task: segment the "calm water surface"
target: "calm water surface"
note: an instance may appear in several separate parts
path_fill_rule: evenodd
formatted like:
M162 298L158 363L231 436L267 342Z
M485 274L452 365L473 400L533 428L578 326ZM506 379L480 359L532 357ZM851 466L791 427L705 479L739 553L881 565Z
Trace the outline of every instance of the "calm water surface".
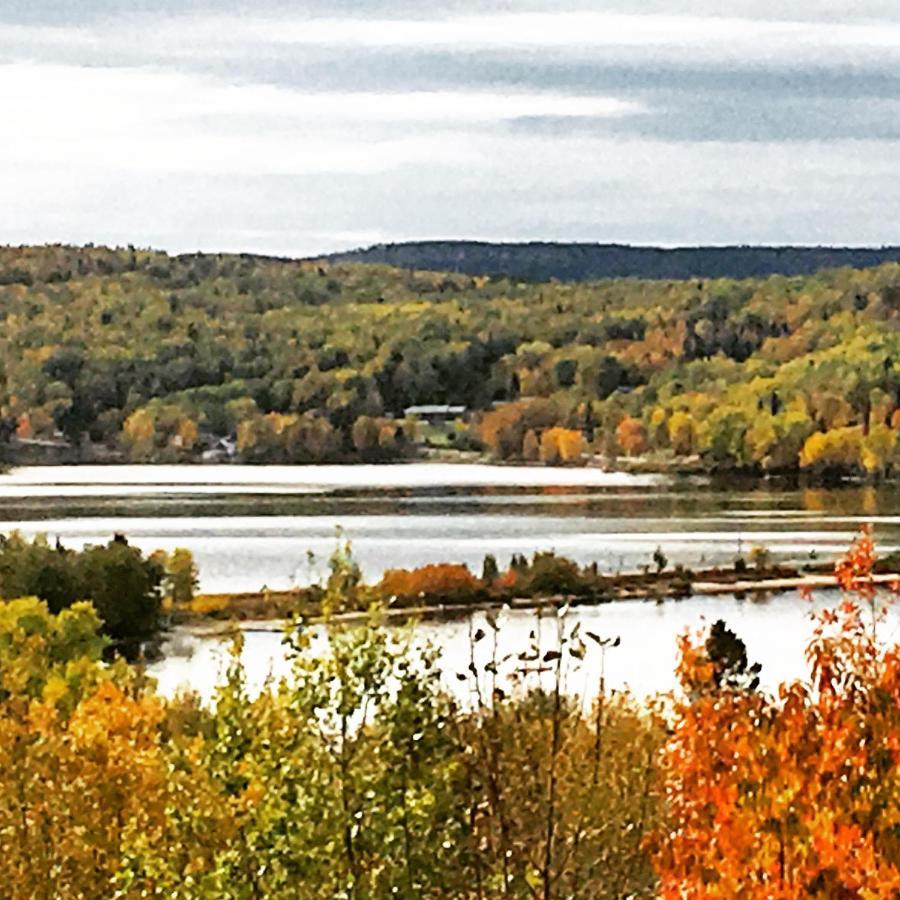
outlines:
M676 638L687 629L697 630L721 617L746 642L749 659L763 663L761 686L773 691L780 682L809 676L803 653L813 631L812 611L833 605L840 595L826 591L806 601L793 592L776 595L764 601L701 597L662 603L632 601L573 609L567 617L568 629L576 623L604 637L620 638L620 645L605 652L604 673L608 690L629 690L640 698L675 688ZM183 629L174 631L164 650L164 659L149 668L163 692L170 695L185 687L194 690L208 701L222 678L230 645L229 638L202 636ZM464 702L471 699L471 685L456 678L456 673L465 673L471 659L471 632L481 627L489 636L475 645L478 670L491 659L493 632L480 612L459 621L418 623L412 640L431 643L439 649L444 685ZM246 632L242 658L250 692L258 692L269 679L289 675L291 665L280 633ZM557 623L554 615L509 610L500 616L497 657L528 650L530 633L540 634L543 650L556 646ZM587 639L589 653L584 664L568 677L568 690L588 701L598 692L601 659ZM900 638L900 608L894 607L880 629L881 637L894 643ZM500 666L499 681L506 687L513 662ZM482 676L483 688L490 687L487 674Z
M207 592L285 587L322 576L341 527L368 579L377 579L385 568L416 566L431 562L465 562L478 571L485 553L494 553L502 566L512 554L551 548L583 563L596 561L604 571L633 570L649 562L654 549L660 545L671 561L692 565L728 563L757 543L766 545L778 559L832 558L845 547L862 522L873 522L882 551L900 548L900 493L895 487L824 490L780 490L773 487L723 489L698 481L603 473L599 470L421 464L416 465L323 467L182 466L30 467L0 477L0 530L47 535L73 547L106 541L120 531L143 550L190 548L200 566L201 588Z
M881 552L900 548L900 492L895 486L784 490L773 486L721 488L701 481L602 473L598 470L418 464L391 466L313 467L181 466L33 467L0 476L0 531L19 530L30 536L42 532L72 547L107 541L118 531L143 550L189 548L198 560L203 591L218 591L284 587L321 577L341 527L368 579L377 579L386 567L412 567L430 562L465 562L477 571L488 551L504 566L511 554L551 548L583 563L596 561L604 571L633 570L648 562L659 545L673 564L728 563L755 544L765 544L779 560L832 559L844 549L863 522L872 522ZM621 646L606 655L608 685L645 694L672 687L676 634L722 616L746 640L751 657L763 662L766 685L805 673L803 651L810 632L809 604L791 592L762 603L725 598L699 598L663 604L620 603L572 612L594 631L622 638ZM171 636L164 660L152 668L166 692L187 684L209 697L218 679L227 641L180 631ZM468 665L470 626L479 627L478 615L471 621L422 624L417 634L438 644L452 688L460 690L453 674ZM249 633L243 654L252 685L259 687L267 676L288 671L279 633ZM523 649L536 622L530 613L508 613L502 633L503 652ZM596 658L571 686L590 692L599 678ZM816 604L833 602L834 595L817 598ZM896 637L897 613L889 623Z

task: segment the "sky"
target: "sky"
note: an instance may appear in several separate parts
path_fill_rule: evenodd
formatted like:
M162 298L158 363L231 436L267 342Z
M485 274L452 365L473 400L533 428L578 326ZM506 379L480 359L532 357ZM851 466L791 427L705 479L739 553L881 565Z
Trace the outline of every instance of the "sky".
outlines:
M900 4L893 0L670 2L663 0L609 0L599 3L332 0L328 2L128 0L0 0L0 243L84 243L149 246L171 251L240 251L300 256L384 242L446 238L588 241L665 245L790 243L871 246L900 243Z

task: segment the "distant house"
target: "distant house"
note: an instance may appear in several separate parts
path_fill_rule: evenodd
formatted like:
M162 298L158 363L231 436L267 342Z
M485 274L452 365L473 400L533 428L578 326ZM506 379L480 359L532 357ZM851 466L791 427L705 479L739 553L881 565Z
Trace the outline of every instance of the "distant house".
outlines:
M425 421L432 425L441 425L460 418L467 412L467 407L460 405L430 404L410 406L404 409L404 417Z
M231 438L227 437L221 438L212 437L208 443L208 449L204 450L201 456L202 461L208 463L216 463L227 462L235 457L237 450L236 442Z

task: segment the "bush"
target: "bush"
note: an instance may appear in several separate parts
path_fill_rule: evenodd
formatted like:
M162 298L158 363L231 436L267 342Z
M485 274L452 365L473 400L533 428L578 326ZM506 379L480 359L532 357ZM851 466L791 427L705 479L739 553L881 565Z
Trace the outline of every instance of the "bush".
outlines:
M875 557L870 537L864 534L836 570L846 600L836 609L819 612L817 629L808 649L812 681L783 684L773 696L756 692L742 643L720 624L703 644L686 635L682 640L679 673L685 692L674 709L673 733L663 756L669 804L668 821L651 842L663 896L893 897L900 882L900 851L896 799L900 794L897 736L900 732L900 652L879 644L877 626L884 616L871 579Z
M385 571L377 589L384 598L395 597L402 604L407 605L416 601L426 605L442 603L471 603L479 598L481 590L481 584L464 564L432 564L412 570L398 569Z
M552 595L572 595L580 593L583 586L583 581L579 567L575 562L552 552L537 552L533 557L529 566L517 575L516 588L522 595L533 597Z
M122 538L113 539L108 545L88 547L79 553L58 545L52 549L40 535L31 544L15 532L0 542L0 596L9 599L26 596L34 596L46 601L51 612L60 612L80 600L90 599L101 619L104 633L110 637L117 648L128 654L137 653L141 643L155 636L160 628L162 567L156 559L145 559L139 549L132 547Z

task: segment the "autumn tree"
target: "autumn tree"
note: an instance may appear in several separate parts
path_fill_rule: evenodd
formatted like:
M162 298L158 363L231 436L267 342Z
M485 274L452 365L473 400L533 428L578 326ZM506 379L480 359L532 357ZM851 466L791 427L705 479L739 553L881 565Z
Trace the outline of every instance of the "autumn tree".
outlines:
M540 441L533 429L529 429L525 434L523 441L522 452L523 459L530 462L537 461L540 457Z
M816 631L808 649L810 680L782 684L773 696L753 689L752 683L722 681L708 640L704 645L686 635L681 641L680 676L685 695L675 705L673 731L664 756L669 810L666 824L651 842L663 896L886 897L900 891L900 844L897 839L900 786L900 657L896 648L883 645L879 638L884 608L872 577L874 550L869 533L862 534L836 572L845 596L839 607L816 614Z
M799 456L801 468L827 474L846 474L855 472L861 468L864 448L864 437L859 427L843 427L812 434L804 443Z
M620 447L627 456L638 456L647 451L647 433L641 421L631 416L625 416L620 422L616 430L616 438Z
M199 582L199 572L193 556L190 550L183 548L177 548L169 554L161 551L154 554L151 558L161 564L164 573L163 584L164 593L175 605L190 604Z
M0 596L10 599L26 596L36 596L45 601L52 612L60 612L79 600L90 599L102 621L105 634L113 639L121 650L136 652L142 642L155 636L160 626L161 590L164 568L157 559L144 557L139 549L130 545L122 538L114 539L105 545L91 545L77 552L57 544L51 547L43 535L29 542L16 532L0 539Z
M577 463L581 460L586 450L586 444L581 432L570 429L555 427L544 432L541 438L540 449L540 457L542 462L552 465Z
M681 457L695 453L697 439L696 434L696 426L689 413L680 410L673 413L670 417L668 423L669 441L674 452Z
M372 417L366 416L361 416L356 419L352 428L352 438L354 447L363 457L375 455L379 448L380 427L378 421Z
M118 893L149 896L162 891L173 897L214 869L211 858L227 844L229 833L229 800L213 787L191 743L166 742L167 712L165 701L148 691L137 674L120 660L111 666L100 663L105 641L99 634L100 621L90 604L81 602L55 616L33 598L0 603L0 876L0 892L8 898L114 896Z

